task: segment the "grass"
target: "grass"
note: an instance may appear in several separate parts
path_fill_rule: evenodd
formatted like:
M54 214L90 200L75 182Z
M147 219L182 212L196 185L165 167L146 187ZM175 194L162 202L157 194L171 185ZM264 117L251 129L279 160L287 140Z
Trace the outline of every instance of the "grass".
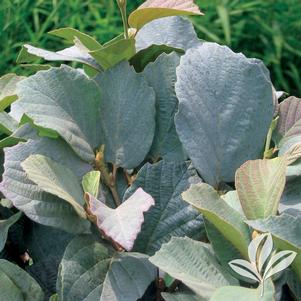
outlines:
M277 89L287 91L292 94L301 96L301 0L195 0L206 15L202 17L194 17L192 20L200 38L228 45L235 51L244 52L247 56L261 58L270 69L273 81ZM101 42L105 42L122 32L122 25L117 6L114 0L2 0L0 11L0 24L1 28L0 39L0 75L11 71L24 74L24 70L14 63L21 45L25 43L30 43L36 46L52 49L60 49L65 47L59 40L46 34L51 29L69 26L90 34L97 38ZM129 11L135 8L142 0L129 0Z

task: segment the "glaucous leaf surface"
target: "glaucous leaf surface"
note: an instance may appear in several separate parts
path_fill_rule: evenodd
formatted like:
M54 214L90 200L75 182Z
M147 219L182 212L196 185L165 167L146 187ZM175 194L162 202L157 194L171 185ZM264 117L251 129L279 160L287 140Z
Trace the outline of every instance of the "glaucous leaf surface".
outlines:
M23 213L19 212L4 220L0 220L0 252L1 252L5 245L7 238L8 231L11 226L19 219L22 214Z
M28 274L22 269L16 265L6 260L0 259L0 272L1 294L1 299L4 300L22 301L26 300L44 301L44 295L38 283Z
M291 250L297 253L297 256L294 261L292 265L293 270L295 271L301 281L301 238L300 234L301 230L301 216L295 217L291 215L283 213L279 216L272 216L266 219L256 220L247 222L250 226L257 230L261 232L269 232L273 235L273 240L277 249L281 251Z
M141 168L137 175L136 179L132 185L127 191L124 197L125 200L131 195L140 187L154 198L155 202L155 206L151 207L149 211L145 213L145 221L142 225L142 229L137 238L133 250L151 255L158 251L163 243L167 242L173 237L185 236L199 238L204 234L204 229L202 219L197 211L183 201L180 194L189 187L190 183L197 183L201 181L196 172L189 162L178 163L162 161L152 165L148 163Z
M50 31L48 34L58 37L59 37L72 44L74 43L75 38L79 39L82 44L87 48L92 51L101 48L103 46L92 37L71 27L64 27L66 28L61 28Z
M63 61L78 62L89 66L96 70L100 71L101 69L93 57L87 52L75 45L64 49L59 51L51 51L25 44L22 48L17 59L17 63L26 63L34 61L39 58L42 58L48 61Z
M98 87L94 82L78 71L63 64L60 68L52 68L46 71L41 71L21 82L18 87L19 105L28 116L33 120L36 125L54 130L59 133L81 158L89 162L94 159L94 154L93 149L99 146L100 134L98 130L99 115L100 109L100 93Z
M286 159L282 157L277 157L279 158L248 161L241 166L236 172L235 177L235 184L240 201L244 212L247 219L252 220L264 218L268 217L272 215L276 215L278 210L280 199L284 189L286 180Z
M90 51L89 53L103 69L107 69L114 66L122 61L127 60L128 60L134 55L136 51L135 46L135 39L122 39L116 41L101 48L93 51Z
M56 292L56 285L58 269L66 247L73 237L73 235L71 234L53 227L46 226L32 222L28 225L24 234L24 242L33 261L33 264L25 267L26 271L34 278L38 281L44 292L46 297L49 297Z
M161 294L165 301L205 301L206 299L200 297L195 294L191 293L177 293L173 294L169 293L163 293Z
M179 100L179 110L175 118L176 128L180 138L193 164L206 182L216 187L222 182L233 182L235 170L248 159L255 159L261 156L263 146L273 115L273 101L272 86L264 66L260 61L246 58L243 54L234 53L229 48L213 43L204 43L199 46L188 50L181 60L177 73L176 93Z
M144 221L144 212L148 211L150 207L154 205L155 203L153 198L141 188L138 188L131 196L115 209L112 209L100 201L90 194L88 194L89 211L96 217L98 228L104 232L108 236L128 251L132 250L136 238L141 229L141 226Z
M257 289L252 289L243 287L235 286L226 286L218 289L213 295L210 299L210 301L226 301L241 300L242 297L244 301L275 301L275 288L272 281L266 281L264 285L264 291L261 284ZM261 294L263 290L263 296Z
M5 161L4 165L5 169L0 187L3 194L12 201L15 206L26 214L31 219L39 223L60 228L69 232L78 233L87 232L91 224L87 220L80 218L71 205L59 198L43 191L27 177L26 172L21 168L21 163L31 155L37 154L46 156L63 164L72 170L80 178L91 169L90 165L82 161L62 139L37 138L33 140L31 139L25 143L21 143L13 147L4 149L5 155Z
M150 257L150 261L162 270L185 284L203 298L208 298L212 295L214 291L220 287L237 283L235 279L222 268L214 256L208 245L186 238L173 238L167 243L162 245L161 249L156 252L154 256Z
M136 73L133 67L127 62L123 62L100 74L95 80L99 85L101 93L101 98L100 109L101 115L97 127L102 129L98 136L102 138L102 142L105 146L105 157L106 161L121 167L129 169L137 167L143 160L149 151L153 140L155 129L155 94L153 90L142 76Z
M22 76L18 76L15 74L10 73L0 77L0 112L1 112L17 99L16 90L17 83L26 78Z
M45 156L37 154L38 155L30 155L26 160L21 163L21 166L25 172L29 180L35 183L41 190L52 194L68 202L74 209L81 218L85 219L86 215L85 211L83 207L84 204L83 191L77 176L66 166L55 161Z
M102 294L100 300L101 301L129 301L136 300L144 295L145 292L150 283L155 280L157 273L156 267L151 264L148 259L148 256L140 253L125 253L116 254L111 263L110 268L106 276L103 286Z
M166 17L161 19L155 20L147 24L140 30L138 32L136 36L136 50L139 51L147 48L153 45L164 45L180 49L186 50L200 43L199 42L198 38L190 21L186 19L179 17L175 16L173 17Z
M149 22L153 20L158 19L164 17L182 15L204 15L200 11L198 6L194 2L194 0L147 0L135 10L129 16L128 22L131 27L139 29Z
M101 300L124 301L131 301L136 300L142 296L150 283L156 278L156 270L147 259L147 256L139 253L118 253L104 243L97 242L92 236L78 236L68 246L65 252L60 268L57 285L60 300L65 301Z
M205 218L234 246L246 259L247 257L247 248L250 241L250 236L249 229L244 222L243 216L230 206L222 199L214 188L207 184L203 183L199 184L194 184L186 191L182 193L183 199L202 213Z
M154 63L148 64L143 73L149 85L154 89L156 97L156 128L153 143L149 155L150 156L155 158L162 157L166 159L177 160L182 161L185 157L182 145L178 137L175 127L174 120L174 116L177 110L178 102L175 92L176 72L176 68L180 61L180 56L174 52L170 54L163 54L158 57Z
M300 215L301 213L301 177L297 177L287 182L283 193L281 199L279 206L279 211L282 212L285 210L287 210L300 211Z

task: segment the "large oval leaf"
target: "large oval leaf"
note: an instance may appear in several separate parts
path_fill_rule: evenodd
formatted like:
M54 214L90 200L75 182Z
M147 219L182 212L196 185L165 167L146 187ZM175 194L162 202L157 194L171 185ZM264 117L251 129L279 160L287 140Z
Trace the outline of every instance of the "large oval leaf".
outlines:
M19 97L18 103L25 113L33 120L36 125L46 128L52 129L59 133L61 137L65 139L79 156L88 162L94 160L94 148L99 146L100 140L99 124L100 106L100 94L99 89L95 82L89 79L80 72L64 65L59 68L52 68L46 71L41 71L23 81L19 84L17 93Z
M102 143L105 144L105 157L106 161L128 169L137 167L143 160L147 154L151 146L154 135L155 127L155 95L153 90L147 83L143 77L135 72L133 68L127 62L123 62L101 74L94 80L99 84L101 92L101 102L100 106L101 116L98 122L102 130L99 134L102 139Z
M178 101L176 97L174 87L176 80L176 68L180 61L179 55L175 53L168 54L161 54L154 63L150 63L145 69L143 73L148 83L154 89L156 96L156 128L153 143L149 155L154 158L164 157L163 158L182 161L185 158L183 148L176 131L174 121L174 116L178 106Z
M278 208L281 196L283 192L286 180L286 159L282 157L269 160L265 159L261 160L248 161L241 166L236 172L235 183L238 195L244 212L246 217L251 220L265 218L272 215L276 215Z
M61 301L69 301L98 300L105 301L109 300L116 301L131 301L136 300L142 296L148 286L156 278L156 269L147 261L147 256L137 253L127 253L119 254L106 244L97 242L92 236L79 236L72 241L67 247L61 263L58 277L57 290Z
M0 272L1 294L1 300L26 301L34 300L37 301L44 301L44 295L40 287L36 281L28 274L18 266L5 260L0 259Z
M26 214L30 218L39 223L60 228L70 232L79 233L88 231L90 223L87 220L80 218L71 205L59 198L47 193L43 192L39 187L29 180L24 170L22 169L21 164L28 156L36 154L45 155L70 168L79 178L92 168L89 165L79 159L69 146L61 139L36 138L35 140L29 140L29 141L4 150L5 154L5 171L3 175L3 180L1 184L1 190L6 197L12 201L15 206Z
M144 165L139 172L135 181L126 193L123 199L126 199L135 192L138 187L141 187L154 198L155 204L145 215L145 221L139 234L135 242L134 251L145 253L152 255L161 248L162 243L167 242L174 236L185 236L199 238L204 234L204 229L202 219L197 211L183 201L181 197L181 192L188 188L191 183L196 183L201 181L196 172L187 162L179 163L167 162L163 160L153 165L149 164Z
M177 132L192 162L206 182L216 187L221 182L233 182L235 170L248 159L257 159L261 154L264 143L273 115L273 101L272 86L267 74L267 70L259 60L248 59L243 55L232 52L229 48L212 43L205 43L200 46L190 49L182 56L180 65L177 70L176 92L179 100L179 110L175 119Z
M227 285L238 283L237 281L228 274L220 265L206 244L192 240L188 238L172 238L169 243L163 245L162 247L154 256L150 257L150 261L164 271L176 279L181 281L203 298L209 298L217 288Z

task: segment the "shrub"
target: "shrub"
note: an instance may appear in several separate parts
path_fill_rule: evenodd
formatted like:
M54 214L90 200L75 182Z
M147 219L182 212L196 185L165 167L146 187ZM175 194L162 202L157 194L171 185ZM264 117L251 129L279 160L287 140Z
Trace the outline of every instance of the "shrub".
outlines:
M25 79L12 74L1 77L1 129L7 136L0 143L4 150L4 170L0 188L5 197L1 202L1 261L1 299L6 300L69 300L131 301L136 300L197 300L226 301L245 296L245 300L300 300L301 259L300 226L300 109L300 99L291 96L279 104L278 98L284 97L273 88L268 71L262 62L231 51L228 47L198 40L191 23L178 15L203 15L193 1L166 1L148 0L126 18L125 0L118 0L124 26L124 33L103 45L88 35L71 28L55 29L52 34L70 43L70 47L57 52L24 45L18 59L38 72ZM84 67L76 69L67 65L51 67L53 61L77 62ZM48 64L31 64L37 57L46 60ZM4 110L10 106L10 113Z

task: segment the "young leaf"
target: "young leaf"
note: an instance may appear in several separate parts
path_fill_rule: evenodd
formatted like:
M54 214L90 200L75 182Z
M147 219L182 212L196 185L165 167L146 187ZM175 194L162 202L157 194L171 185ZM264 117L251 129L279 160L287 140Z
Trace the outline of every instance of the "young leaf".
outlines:
M252 227L258 231L263 232L269 232L272 234L273 240L277 250L285 251L290 250L296 252L297 256L292 265L293 270L295 271L301 281L301 239L300 235L301 229L301 216L297 217L292 216L285 213L279 216L272 216L266 219L262 220L248 221L247 223Z
M44 295L42 290L37 282L27 273L22 269L16 265L6 260L0 259L0 272L1 294L1 300L11 300L18 301L27 300L44 301Z
M5 157L5 169L0 187L1 191L7 198L11 200L16 207L25 213L28 217L37 222L42 224L60 228L69 232L76 233L80 233L87 232L90 227L90 223L85 219L81 219L70 204L55 196L42 191L39 187L29 180L20 164L31 155L40 154L53 159L69 168L80 178L91 169L90 165L82 161L62 139L35 138L29 140L25 143L21 143L13 147L4 149Z
M243 287L235 286L226 286L219 289L214 293L210 301L228 301L239 300L248 301L275 301L275 288L272 281L266 281L265 283L260 285L257 289L252 289ZM263 291L263 296L262 294Z
M40 189L46 192L53 194L66 201L73 207L80 217L85 219L86 215L85 211L83 207L84 203L83 192L79 183L78 179L74 173L67 167L63 165L58 163L47 157L42 155L32 155L20 164L30 180L37 184Z
M99 89L95 82L89 79L80 72L63 64L60 68L52 68L46 71L42 71L37 73L19 84L18 92L19 100L17 103L22 110L31 118L36 125L42 127L54 130L68 143L81 158L89 162L94 161L94 148L99 147L100 143L100 135L97 131L100 111L99 107L101 98Z
M16 90L17 83L18 83L24 79L25 79L25 77L10 73L0 77L0 112L1 112L17 99Z
M289 267L294 260L297 254L296 252L290 251L281 251L272 256L266 267L263 277L264 279L265 280L282 271Z
M173 238L167 243L162 245L162 247L154 256L150 257L150 261L164 271L176 279L181 281L203 298L209 298L214 292L218 288L223 286L237 283L237 281L228 274L220 265L206 244L192 240L188 238Z
M7 238L8 231L11 226L19 219L22 214L22 212L18 212L7 219L5 220L0 220L0 252L1 252L5 245Z
M247 259L247 249L250 240L249 235L249 229L245 225L242 216L235 210L228 206L224 200L220 198L219 194L210 185L203 183L199 184L194 184L186 191L182 193L183 199L201 212L206 219L215 226L232 245Z
M100 43L99 43L92 37L75 29L70 27L65 27L67 28L62 28L53 30L49 32L48 33L48 34L62 38L73 45L75 38L79 39L83 45L91 51L96 50L103 47Z
M248 161L241 166L236 172L235 179L235 184L242 207L247 218L251 220L256 219L265 218L272 215L275 215L277 212L281 196L284 189L286 178L286 159L281 157L269 160L268 159L260 160Z
M256 268L256 266L245 260L238 259L230 261L229 263L230 267L237 273L242 276L248 278L257 282L259 282L261 281L261 277Z
M147 24L140 30L138 32L136 36L136 48L137 52L147 48L153 45L164 45L178 49L186 50L199 44L200 42L196 34L192 24L189 20L179 17L167 17L161 19L155 20Z
M87 194L88 200L89 210L97 219L97 226L109 237L119 244L129 252L132 248L136 238L141 229L141 226L144 221L143 213L149 210L149 208L155 204L154 199L141 188L138 188L132 196L115 209L111 209L102 202L98 200L90 194Z
M123 39L114 42L94 51L90 51L89 53L97 62L105 70L110 68L121 62L121 61L128 60L136 53L135 44L135 39Z
M133 12L130 15L128 21L130 26L134 28L140 29L142 27L147 23L153 20L168 16L187 15L203 15L196 4L194 4L194 0L147 0Z
M188 188L191 183L197 183L201 181L197 174L196 170L187 162L178 163L162 160L155 164L145 164L138 173L136 179L132 185L127 191L124 196L124 200L128 198L140 187L154 198L155 202L155 206L151 207L149 211L145 213L145 221L142 225L141 231L138 235L133 250L151 255L158 251L163 243L168 242L173 237L178 237L187 236L192 238L200 239L204 234L204 228L202 219L198 212L181 199L181 192Z
M180 65L177 69L176 93L179 100L179 109L175 119L176 127L180 140L192 162L202 177L207 183L216 187L222 182L232 182L237 168L247 160L257 158L262 155L262 149L273 115L273 101L272 86L267 74L267 69L259 60L248 59L243 55L232 52L229 48L212 43L204 43L199 46L189 49L181 59Z
M100 136L105 147L105 157L106 161L121 167L129 169L137 167L144 159L149 151L153 140L155 128L155 94L153 90L142 76L136 73L133 67L127 62L121 62L121 63L106 71L98 75L95 80L99 86L101 92L100 113L100 117L95 126L97 128L101 128Z
M82 180L82 186L85 193L89 193L96 198L98 197L99 188L100 180L100 172L98 171L91 171L84 175L84 176Z
M17 63L26 63L34 61L39 58L42 58L48 61L65 61L78 62L89 66L98 71L102 71L100 67L90 54L76 46L75 45L56 52L43 49L32 46L25 43L22 48L17 59Z

